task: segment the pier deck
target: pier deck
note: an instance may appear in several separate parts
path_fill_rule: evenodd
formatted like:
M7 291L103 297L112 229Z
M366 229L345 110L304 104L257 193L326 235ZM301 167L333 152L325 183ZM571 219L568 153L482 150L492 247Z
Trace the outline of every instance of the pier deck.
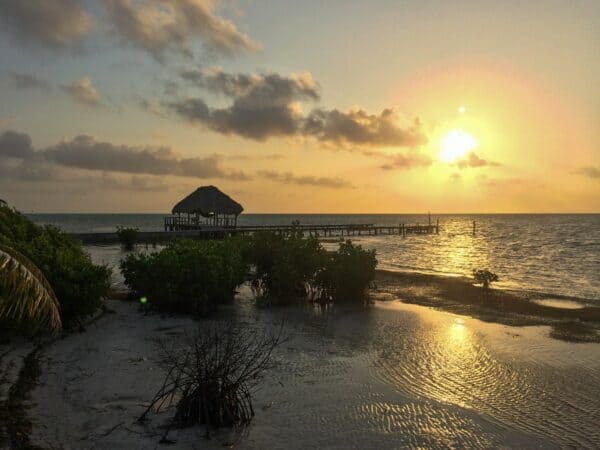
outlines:
M194 229L175 231L140 231L138 235L138 243L155 243L166 242L178 238L207 239L220 239L230 236L251 234L263 231L269 231L277 233L286 233L294 230L300 230L307 235L318 237L382 235L398 235L404 237L408 235L439 233L439 223L433 224L419 224L377 225L365 223L355 224L331 224L309 225L272 225L250 226L218 227L208 225L204 226L198 226ZM117 232L105 232L103 233L76 233L70 234L84 244L112 244L119 243Z

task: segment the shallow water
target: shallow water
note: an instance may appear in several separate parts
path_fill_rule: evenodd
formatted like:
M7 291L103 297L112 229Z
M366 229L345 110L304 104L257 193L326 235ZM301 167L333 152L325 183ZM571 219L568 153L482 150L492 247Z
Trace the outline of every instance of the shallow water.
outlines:
M497 286L590 299L600 304L600 215L439 215L441 231L439 235L409 236L403 240L400 236L357 236L352 238L367 247L377 249L380 268L396 270L428 272L452 275L470 275L473 268L489 268L501 277ZM114 231L117 225L138 227L142 230L161 230L163 225L163 215L153 214L31 214L31 218L38 223L51 223L71 232L101 231ZM427 215L285 215L243 214L238 222L243 225L288 224L297 219L303 224L352 223L369 223L384 225L427 223ZM472 232L472 222L476 221L476 234ZM104 251L92 249L92 253ZM439 217L434 215L433 222Z
M315 384L326 381L326 403L339 401L338 411L318 404L314 406L323 430L344 434L354 427L385 433L402 433L388 440L396 445L492 447L507 443L506 429L516 436L527 436L531 440L526 446L571 446L593 448L600 446L600 393L597 387L600 382L600 345L560 343L548 337L548 327L529 327L519 328L487 323L474 319L393 301L379 302L369 310L340 310L313 319L307 333L320 340L326 351L320 367L313 368L296 361L290 368L296 383L312 375ZM386 392L386 387L400 393L400 398ZM355 372L368 371L366 380ZM359 395L347 405L348 396ZM331 378L338 388L331 389ZM304 406L303 400L295 399Z
M296 425L301 432L310 431L311 437L305 439L307 446L313 448L315 443L340 447L373 448L413 446L436 447L566 447L598 448L600 444L600 394L597 388L600 378L600 344L569 344L548 338L548 327L509 327L394 301L380 302L368 309L339 309L324 314L286 313L288 324L310 339L304 347L291 341L287 355L278 355L279 364L273 376L283 383L280 394L285 400L286 412L279 411L271 426L289 434L290 421L298 419ZM278 313L259 311L258 315L263 316Z

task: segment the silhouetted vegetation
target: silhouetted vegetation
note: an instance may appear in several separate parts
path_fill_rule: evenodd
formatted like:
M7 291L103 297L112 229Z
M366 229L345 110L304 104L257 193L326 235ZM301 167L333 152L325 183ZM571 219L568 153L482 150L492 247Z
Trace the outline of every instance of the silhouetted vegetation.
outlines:
M122 247L126 250L132 250L135 248L135 244L138 242L139 232L138 228L127 227L123 227L119 226L117 229L117 233L119 241Z
M126 284L136 296L146 298L148 307L166 311L185 313L202 316L216 309L218 304L233 299L236 287L244 282L247 267L242 257L242 245L239 239L230 239L223 241L206 241L176 240L159 252L147 254L131 254L121 261L120 267L125 279Z
M62 327L59 303L52 288L41 271L26 257L12 248L0 244L0 322L20 324L32 332L43 330L59 331Z
M327 255L325 264L317 273L314 283L318 291L318 297L321 301L344 302L355 302L364 300L365 294L367 289L374 279L377 262L375 250L365 250L359 245L354 245L350 240L340 243L338 251Z
M374 251L364 250L348 241L341 244L337 252L327 252L316 238L306 237L299 231L295 231L280 234L268 232L257 233L249 237L228 238L222 241L204 241L182 240L175 241L159 252L147 254L132 254L123 259L120 265L126 284L132 291L134 296L145 298L147 306L162 310L192 314L202 316L214 311L219 304L233 299L237 287L248 279L261 304L280 304L305 299L332 302L362 301L366 290L375 275L376 260Z
M162 411L175 406L175 413L161 441L169 444L168 435L171 427L181 428L203 423L212 428L227 427L248 423L254 415L251 394L252 390L258 383L264 371L268 368L272 352L279 342L281 334L271 335L246 328L236 328L234 324L226 323L221 325L203 327L198 335L185 345L178 342L172 349L162 345L167 371L163 384L140 419L143 422L151 412Z
M63 325L68 328L80 323L82 319L94 313L100 305L110 286L110 270L106 267L93 264L88 254L84 252L80 243L55 227L49 226L39 227L15 210L7 207L0 207L0 243L20 253L39 269L52 288L60 305L60 313ZM12 326L19 326L13 321Z
M308 289L315 283L315 274L326 264L326 252L316 238L304 237L301 231L293 231L286 234L278 234L270 232L264 232L256 233L250 238L246 257L254 269L251 281L252 287L257 295L266 299L271 303L283 303L307 296Z
M481 284L485 292L490 288L490 284L499 280L499 277L494 273L486 269L482 270L478 270L474 269L473 272L473 277L476 284Z

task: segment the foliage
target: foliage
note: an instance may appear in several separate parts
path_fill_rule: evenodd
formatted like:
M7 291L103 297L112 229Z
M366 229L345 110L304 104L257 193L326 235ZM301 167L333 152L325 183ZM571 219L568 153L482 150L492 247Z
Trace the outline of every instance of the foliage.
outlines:
M375 250L365 250L359 245L355 245L348 240L340 243L338 251L329 254L323 269L318 272L315 282L315 286L319 292L318 296L320 300L340 302L362 301L367 289L374 279L377 262Z
M499 277L494 273L486 269L480 270L474 269L472 273L476 284L482 284L482 288L487 291L489 288L491 283L499 280Z
M139 420L143 422L152 411L161 411L175 406L175 413L161 441L169 444L168 435L171 427L181 428L197 424L205 424L213 428L238 425L248 423L254 415L251 398L251 391L258 383L263 373L269 366L272 352L279 343L280 336L257 332L247 327L239 328L232 323L203 327L201 332L183 346L180 341L172 348L167 348L163 342L162 347L166 362L167 374L163 384Z
M80 243L54 226L39 227L15 210L3 206L0 210L0 243L10 247L27 257L30 261L38 267L52 287L60 304L60 312L63 325L68 328L80 322L82 318L91 315L100 305L110 286L110 271L107 267L93 264L89 256L83 249Z
M126 250L133 250L138 240L139 234L139 228L124 227L120 226L117 229L117 235L122 247Z
M11 248L0 244L0 322L21 324L33 331L48 329L55 332L60 330L62 326L59 310L59 303L52 288L41 271L28 258Z
M232 300L237 287L244 281L247 267L242 256L241 240L229 239L222 241L198 241L183 239L171 242L162 251L149 254L131 254L121 261L120 266L127 286L138 296L147 298L148 306L167 311L205 315L215 309L218 303Z
M247 254L247 258L255 269L251 281L255 292L275 302L288 302L293 299L305 297L308 289L313 282L315 275L326 259L326 253L317 239L312 237L304 237L300 230L294 230L289 233L260 232L253 235L249 242Z

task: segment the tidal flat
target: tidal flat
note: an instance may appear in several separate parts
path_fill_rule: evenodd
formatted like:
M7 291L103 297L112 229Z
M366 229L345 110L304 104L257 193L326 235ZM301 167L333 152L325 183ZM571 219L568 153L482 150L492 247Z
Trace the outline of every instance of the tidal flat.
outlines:
M135 422L165 377L156 339L177 342L210 322L227 320L259 330L277 328L284 322L285 341L275 351L272 365L254 396L255 418L248 427L232 431L218 430L207 438L204 426L172 431L169 437L177 442L170 448L318 448L489 447L548 448L570 446L592 448L600 446L599 415L600 345L593 343L570 343L551 338L549 325L518 326L486 322L468 315L403 302L401 298L376 293L374 303L364 308L352 307L320 308L307 305L257 309L248 287L243 287L234 302L208 321L140 312L138 303L115 300L107 302L114 314L105 314L88 326L83 334L73 334L52 344L39 354L40 377L32 392L28 415L31 420L31 443L47 448L157 448L169 411L159 414L143 426Z

